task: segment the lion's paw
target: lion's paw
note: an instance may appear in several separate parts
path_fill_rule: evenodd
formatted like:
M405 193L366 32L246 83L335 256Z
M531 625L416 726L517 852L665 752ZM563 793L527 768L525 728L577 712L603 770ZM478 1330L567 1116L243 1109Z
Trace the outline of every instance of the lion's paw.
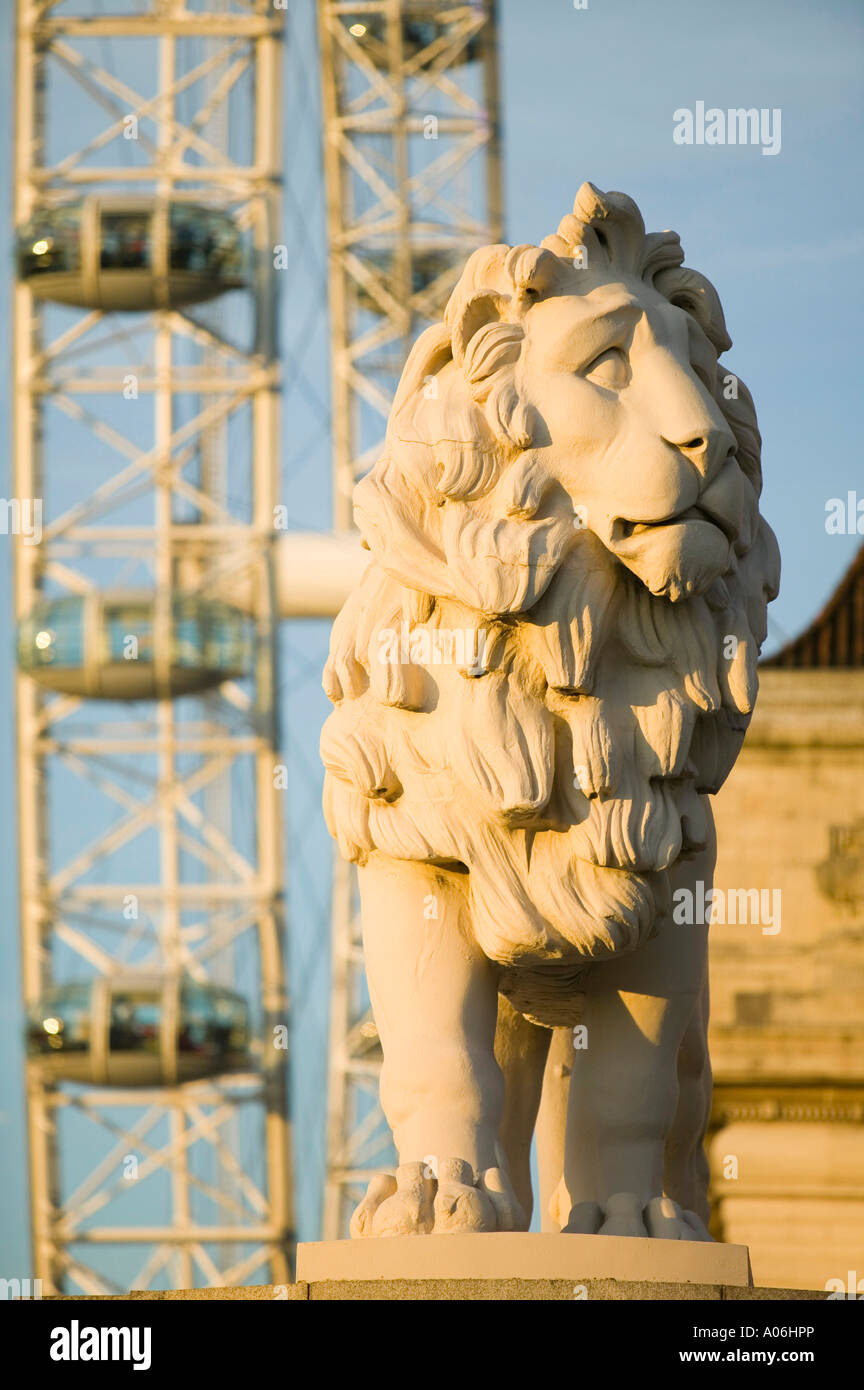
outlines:
M683 1209L670 1198L663 1196L652 1199L645 1209L645 1216L649 1237L713 1242L713 1238L707 1228L697 1214L688 1209Z
M477 1177L471 1165L463 1159L445 1159L438 1162L437 1179L426 1175L429 1171L426 1163L414 1162L401 1165L395 1175L379 1175L372 1179L365 1195L352 1217L350 1231L353 1238L422 1234L474 1233L526 1229L527 1222L506 1175L499 1167L486 1170Z
M670 1198L663 1196L652 1198L646 1205L637 1194L624 1192L609 1196L603 1207L594 1202L587 1201L579 1203L572 1208L564 1233L595 1234L615 1236L630 1236L710 1242L713 1238L702 1221L694 1212L683 1209Z
M420 1161L402 1165L397 1169L394 1192L384 1196L373 1215L369 1234L373 1236L391 1236L428 1233L432 1230L435 1218L433 1203L435 1190L434 1180L426 1176L426 1165Z
M646 1222L643 1218L643 1205L637 1194L625 1193L610 1194L605 1204L602 1221L598 1233L603 1235L636 1237L649 1235Z
M476 1183L474 1170L470 1164L460 1159L444 1159L438 1163L437 1191L435 1198L435 1233L467 1233L497 1230L495 1209L491 1200Z
M506 1173L499 1168L490 1168L480 1174L479 1185L490 1201L495 1211L496 1223L495 1229L499 1231L526 1231L529 1223Z
M377 1174L371 1180L364 1196L352 1215L350 1223L350 1234L352 1238L370 1237L373 1233L372 1228L375 1214L380 1205L396 1192L396 1178L391 1174Z

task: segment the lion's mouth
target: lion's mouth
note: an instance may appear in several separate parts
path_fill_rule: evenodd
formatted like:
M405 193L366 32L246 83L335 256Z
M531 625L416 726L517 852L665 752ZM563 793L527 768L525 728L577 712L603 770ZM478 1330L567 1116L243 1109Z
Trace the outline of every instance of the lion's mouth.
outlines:
M738 527L733 520L697 505L666 518L651 522L637 522L623 518L617 518L613 521L611 537L613 544L627 541L638 536L690 521L700 521L710 523L719 529L732 545L739 535Z
M611 538L613 545L626 542L641 535L690 522L708 523L720 530L730 545L734 545L741 535L742 517L741 475L734 455L729 455L722 467L694 504L663 518L650 521L616 518L612 523Z

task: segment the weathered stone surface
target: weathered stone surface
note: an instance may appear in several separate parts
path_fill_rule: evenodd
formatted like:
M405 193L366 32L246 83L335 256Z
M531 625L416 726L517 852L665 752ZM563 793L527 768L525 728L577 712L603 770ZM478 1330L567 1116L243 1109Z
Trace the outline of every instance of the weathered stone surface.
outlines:
M826 1292L792 1289L749 1288L679 1282L658 1283L654 1281L541 1279L514 1278L510 1279L434 1279L320 1280L310 1284L302 1282L285 1286L259 1286L244 1288L139 1292L114 1296L59 1297L49 1301L190 1301L213 1300L242 1301L568 1301L813 1301L826 1299Z
M309 1298L308 1286L302 1282L281 1285L247 1286L160 1291L138 1290L116 1295L81 1295L53 1296L50 1301L177 1301L212 1301L216 1300L235 1301L303 1301Z
M569 1280L519 1279L493 1280L359 1280L319 1281L309 1285L311 1301L365 1300L494 1301L660 1301L699 1300L720 1301L721 1286L689 1284L661 1284L606 1280L590 1280L575 1284Z
M825 1290L785 1289L763 1287L750 1289L730 1288L724 1289L723 1296L725 1300L734 1301L773 1301L777 1300L790 1301L824 1301L829 1296Z

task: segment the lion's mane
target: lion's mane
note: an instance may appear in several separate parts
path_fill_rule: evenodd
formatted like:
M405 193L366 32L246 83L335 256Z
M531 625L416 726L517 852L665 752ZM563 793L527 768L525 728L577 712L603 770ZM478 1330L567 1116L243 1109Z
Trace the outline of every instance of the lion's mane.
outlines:
M736 759L757 697L757 656L766 633L766 604L778 591L779 565L775 537L758 513L761 444L753 403L744 384L727 400L719 367L714 395L732 430L752 509L731 552L730 568L701 593L653 593L586 528L575 527L572 503L558 497L530 449L537 423L518 386L523 329L507 318L507 297L572 289L574 247L638 275L696 318L718 355L731 346L716 293L704 278L682 266L683 254L675 233L648 234L631 199L584 185L556 234L538 247L489 246L470 257L441 323L423 332L408 358L391 414L383 456L355 491L355 516L373 561L334 625L324 687L335 708L324 727L325 815L344 857L362 864L372 852L468 872L472 928L485 955L502 966L501 988L521 1011L548 1025L570 1022L573 996L587 963L637 946L669 904L668 867L706 844L704 794L718 791Z

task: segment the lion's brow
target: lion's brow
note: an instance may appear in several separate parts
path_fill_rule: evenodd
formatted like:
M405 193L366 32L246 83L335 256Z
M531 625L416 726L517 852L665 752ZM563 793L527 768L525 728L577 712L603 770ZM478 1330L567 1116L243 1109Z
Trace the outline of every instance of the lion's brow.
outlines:
M644 307L633 294L625 294L616 298L610 303L603 303L596 306L595 312L587 314L583 322L586 327L591 326L617 314L628 314L638 318L644 311ZM585 302L587 308L588 301Z
M580 360L588 361L607 344L607 340L622 330L622 317L631 327L642 315L645 309L633 295L625 294L608 303L595 305L595 312L581 317L576 325L572 325L567 338L577 335L573 346L579 350Z

